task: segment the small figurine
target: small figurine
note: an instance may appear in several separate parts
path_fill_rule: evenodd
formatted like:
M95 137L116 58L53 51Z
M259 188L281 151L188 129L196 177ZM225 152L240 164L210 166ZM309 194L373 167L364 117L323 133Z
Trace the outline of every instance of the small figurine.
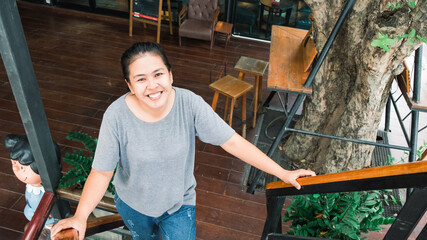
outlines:
M26 136L13 134L10 134L5 137L4 144L5 148L10 151L10 155L13 171L16 177L22 182L26 184L25 198L27 203L24 210L24 214L29 221L31 220L43 195L45 190L42 184L40 174L39 176L37 165L33 156L30 145ZM54 218L52 217L46 220L45 228L50 229L54 222ZM60 160L60 153L58 145L55 143L56 153L59 162Z

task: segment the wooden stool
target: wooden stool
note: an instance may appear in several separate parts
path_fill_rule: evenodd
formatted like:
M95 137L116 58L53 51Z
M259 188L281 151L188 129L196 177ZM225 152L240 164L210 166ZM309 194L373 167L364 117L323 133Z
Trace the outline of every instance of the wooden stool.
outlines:
M234 106L236 102L236 99L242 96L242 135L245 139L246 135L246 93L254 87L250 84L228 75L227 75L209 85L211 89L215 90L214 99L213 97L212 107L215 112L217 103L220 93L226 96L226 100L224 114L224 120L226 120L228 105L229 98L231 98L231 103L229 117L229 125L232 126L232 122Z
M261 102L262 79L265 71L268 67L268 62L248 57L242 56L236 64L234 68L239 71L239 79L243 81L245 74L255 75L255 89L253 105L253 110L254 114L253 118L252 127L254 128L256 124L256 118L257 114L258 102Z
M225 22L219 21L218 21L215 27L215 31L216 35L223 35L225 39L225 47L227 47L227 45L230 39L233 26L233 24Z

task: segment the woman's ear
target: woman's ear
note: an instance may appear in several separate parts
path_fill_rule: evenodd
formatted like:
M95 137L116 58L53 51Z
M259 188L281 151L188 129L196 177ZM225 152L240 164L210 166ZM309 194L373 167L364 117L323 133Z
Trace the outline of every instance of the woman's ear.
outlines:
M132 86L129 80L125 79L125 83L126 83L131 93L134 94Z
M169 75L170 73L171 84L173 84L173 77L172 70L170 70Z

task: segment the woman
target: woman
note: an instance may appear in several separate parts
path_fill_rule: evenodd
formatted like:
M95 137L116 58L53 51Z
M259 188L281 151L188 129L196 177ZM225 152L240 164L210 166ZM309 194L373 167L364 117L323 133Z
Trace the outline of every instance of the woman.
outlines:
M194 176L195 137L210 144L219 145L229 153L264 171L277 176L284 181L292 184L299 189L300 185L295 181L298 177L316 175L311 171L305 170L287 171L282 168L253 145L240 136L222 120L202 98L187 90L172 86L173 78L171 67L160 45L149 42L135 44L123 53L121 60L123 74L130 91L111 104L103 116L93 167L84 187L81 199L74 217L60 221L52 230L52 236L63 229L73 227L79 231L79 239L83 240L87 218L103 196L117 165L114 181L116 191L115 200L117 209L135 239L195 239L195 188L196 184Z

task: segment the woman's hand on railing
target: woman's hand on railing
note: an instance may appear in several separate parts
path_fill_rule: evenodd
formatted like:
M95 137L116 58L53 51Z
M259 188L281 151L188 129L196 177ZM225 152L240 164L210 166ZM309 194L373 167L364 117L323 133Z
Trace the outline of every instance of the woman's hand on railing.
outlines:
M299 190L301 189L301 185L297 182L297 179L301 177L316 176L315 172L314 172L310 170L303 169L299 169L297 170L291 171L287 171L280 179L284 182L292 185Z
M58 222L51 230L51 238L54 239L55 235L61 231L62 230L72 228L76 229L78 232L78 238L79 240L83 240L85 235L87 224L87 219L81 218L79 218L76 216L70 218L64 219Z

